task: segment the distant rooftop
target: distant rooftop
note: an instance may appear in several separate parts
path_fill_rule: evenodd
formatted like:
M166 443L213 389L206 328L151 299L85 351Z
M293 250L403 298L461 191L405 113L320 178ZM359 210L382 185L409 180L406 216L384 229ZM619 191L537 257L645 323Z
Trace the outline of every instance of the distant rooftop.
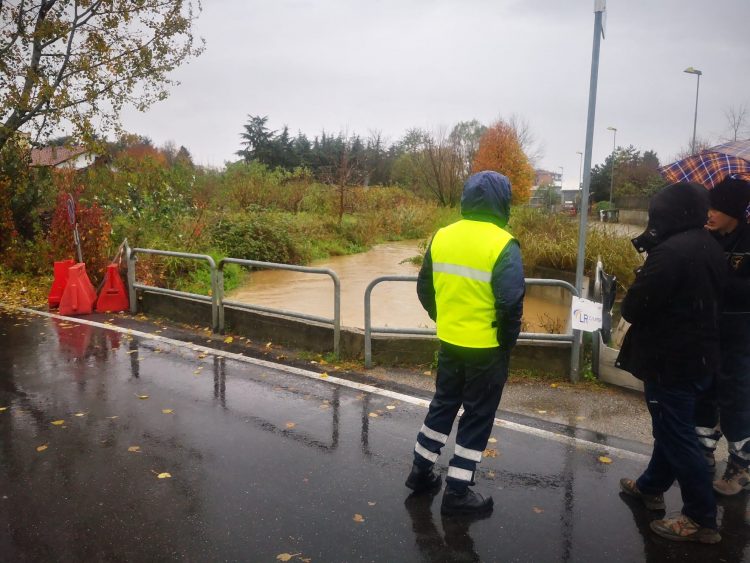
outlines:
M52 167L57 166L81 155L89 151L85 147L81 146L63 147L65 146L51 146L38 149L31 149L31 165L39 167Z

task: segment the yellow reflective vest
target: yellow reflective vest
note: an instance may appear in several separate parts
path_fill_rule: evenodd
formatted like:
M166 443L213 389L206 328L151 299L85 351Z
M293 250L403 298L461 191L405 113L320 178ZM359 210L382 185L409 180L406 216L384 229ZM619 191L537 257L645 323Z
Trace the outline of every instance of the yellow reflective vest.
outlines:
M430 249L433 272L433 280L436 296L437 320L437 335L440 340L459 346L473 348L487 348L500 346L497 339L498 323L491 280L493 268L505 247L514 239L507 231L490 222L463 219L439 230L433 238Z

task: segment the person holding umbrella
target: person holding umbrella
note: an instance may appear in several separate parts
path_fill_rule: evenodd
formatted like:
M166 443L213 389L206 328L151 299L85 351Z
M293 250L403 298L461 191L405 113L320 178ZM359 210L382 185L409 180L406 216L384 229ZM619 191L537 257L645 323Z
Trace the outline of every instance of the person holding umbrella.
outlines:
M714 490L721 495L732 496L750 488L750 367L750 226L747 222L747 214L750 203L750 183L730 175L709 191L710 208L706 227L714 236L725 252L728 280L723 296L720 320L721 367L710 393L699 402L696 415L696 431L710 466L715 466L714 451L723 434L728 441L729 458L724 475L713 483Z
M649 254L622 302L622 316L631 323L615 365L629 372L644 382L645 397L652 420L654 443L652 456L647 467L638 479L623 478L620 482L621 493L641 500L650 510L665 510L664 494L676 480L679 484L683 503L680 517L655 520L649 524L653 532L669 540L715 543L721 540L716 521L716 501L712 488L712 477L695 431L695 409L699 396L710 386L719 363L719 300L727 272L721 248L704 227L709 207L709 192L699 184L677 183L664 188L650 201L648 225L644 233L632 240L637 250Z

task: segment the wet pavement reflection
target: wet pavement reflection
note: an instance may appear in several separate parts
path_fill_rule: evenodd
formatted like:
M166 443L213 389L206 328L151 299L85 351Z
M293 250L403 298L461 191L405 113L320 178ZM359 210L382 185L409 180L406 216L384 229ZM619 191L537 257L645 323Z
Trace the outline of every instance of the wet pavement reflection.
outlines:
M439 512L440 495L408 496L403 481L409 468L415 435L425 413L423 408L380 395L196 350L77 323L0 311L0 552L2 560L118 560L273 561L287 553L295 561L744 561L749 534L746 497L720 500L720 519L724 541L716 546L674 544L652 536L647 526L655 515L617 493L619 477L637 475L643 464L611 453L613 464L602 464L597 458L605 452L499 428L477 475L477 488L495 497L495 512L485 519L443 518ZM666 495L670 511L680 507L678 490Z

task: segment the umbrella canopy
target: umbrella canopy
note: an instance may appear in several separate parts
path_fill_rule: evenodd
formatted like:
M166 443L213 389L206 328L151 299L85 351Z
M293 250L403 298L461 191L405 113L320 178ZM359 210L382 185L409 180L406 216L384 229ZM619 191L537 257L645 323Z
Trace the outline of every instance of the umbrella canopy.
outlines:
M659 169L660 174L670 183L685 182L694 182L702 184L709 190L728 176L734 176L750 182L750 139L746 140L730 142L707 149Z

